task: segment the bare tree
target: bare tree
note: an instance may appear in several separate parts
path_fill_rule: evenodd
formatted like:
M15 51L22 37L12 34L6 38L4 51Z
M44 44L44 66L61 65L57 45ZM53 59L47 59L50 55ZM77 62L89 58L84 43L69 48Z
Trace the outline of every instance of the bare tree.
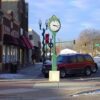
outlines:
M86 29L81 32L80 33L80 34L77 40L76 41L76 45L75 46L76 50L82 53L89 53L94 56L96 54L96 50L99 50L100 48L99 46L99 48L95 46L96 43L100 43L100 30L90 29Z

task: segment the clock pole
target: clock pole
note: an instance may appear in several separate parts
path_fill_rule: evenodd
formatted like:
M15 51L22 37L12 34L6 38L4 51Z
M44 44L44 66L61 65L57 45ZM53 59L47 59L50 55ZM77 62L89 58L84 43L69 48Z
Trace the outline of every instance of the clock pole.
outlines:
M56 59L56 32L53 32L53 50L52 63L52 71L56 71L57 70Z
M49 20L48 24L49 28L52 33L53 37L53 49L52 62L52 69L53 70L49 71L49 81L59 81L60 79L60 73L61 72L57 71L57 67L56 54L56 35L59 30L61 26L60 20L54 15L49 19Z

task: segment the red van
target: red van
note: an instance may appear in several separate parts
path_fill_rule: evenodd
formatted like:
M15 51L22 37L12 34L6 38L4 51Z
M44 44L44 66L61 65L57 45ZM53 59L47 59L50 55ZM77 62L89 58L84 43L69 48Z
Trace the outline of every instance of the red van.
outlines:
M60 72L60 77L63 78L67 76L65 75L72 74L79 74L81 73L86 75L87 76L91 75L92 73L96 73L98 69L98 67L96 63L94 61L92 57L88 54L61 54L63 55L59 55L57 58L57 70L61 71ZM44 76L44 77L48 77L49 76L49 72L52 68L51 66L53 65L50 63L45 63L42 68L42 72Z

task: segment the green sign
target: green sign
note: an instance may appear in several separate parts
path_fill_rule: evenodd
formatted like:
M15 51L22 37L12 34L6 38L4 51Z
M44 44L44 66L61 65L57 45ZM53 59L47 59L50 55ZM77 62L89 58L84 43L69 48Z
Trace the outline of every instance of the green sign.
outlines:
M99 47L100 45L99 43L96 43L95 46Z

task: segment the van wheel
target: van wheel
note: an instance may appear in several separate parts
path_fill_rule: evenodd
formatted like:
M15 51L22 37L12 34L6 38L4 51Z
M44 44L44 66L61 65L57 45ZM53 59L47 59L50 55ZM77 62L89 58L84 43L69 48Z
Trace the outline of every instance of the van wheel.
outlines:
M97 66L93 66L95 67L91 67L91 71L94 73L98 72L97 71Z
M66 71L62 69L60 71L60 76L61 78L65 78L66 76Z
M90 76L91 74L91 70L88 66L85 70L85 74L86 76Z

